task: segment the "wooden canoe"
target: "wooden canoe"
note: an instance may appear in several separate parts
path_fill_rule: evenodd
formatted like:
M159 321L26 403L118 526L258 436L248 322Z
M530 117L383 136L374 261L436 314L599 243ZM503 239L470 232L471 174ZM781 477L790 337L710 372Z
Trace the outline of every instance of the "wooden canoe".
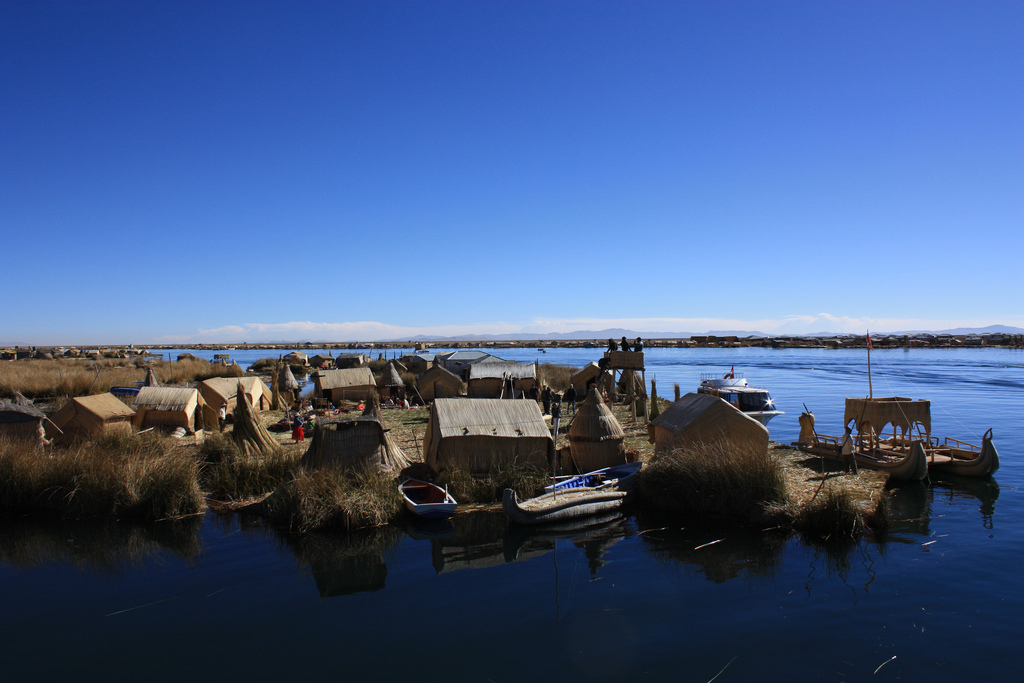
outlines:
M399 485L405 507L414 514L422 518L433 519L452 517L456 509L458 503L446 490L434 484L416 479L407 479Z
M618 508L627 496L628 492L609 487L599 489L585 487L548 493L521 502L513 489L505 489L503 496L503 508L508 520L514 523L528 525L570 521Z

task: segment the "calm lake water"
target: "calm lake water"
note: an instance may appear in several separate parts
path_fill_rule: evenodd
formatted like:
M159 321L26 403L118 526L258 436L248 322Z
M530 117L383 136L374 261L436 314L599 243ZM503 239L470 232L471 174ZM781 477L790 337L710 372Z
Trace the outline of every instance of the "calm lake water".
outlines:
M449 526L388 528L362 534L291 537L231 517L207 516L191 523L140 525L94 522L0 521L0 641L4 680L167 680L228 678L240 680L408 678L420 681L651 680L724 681L1016 681L1023 667L1024 595L1018 580L1024 556L1024 418L1024 353L1007 349L873 351L874 394L932 399L933 433L975 442L991 426L1003 465L991 480L937 479L895 492L892 528L884 535L820 545L781 532L694 523L685 527L629 514L585 530L508 530L500 514L461 514ZM652 349L646 351L647 379L657 378L659 396L671 397L673 383L692 391L702 372L742 371L752 385L767 387L784 414L770 424L773 440L794 441L803 402L815 412L820 432L840 432L844 397L868 395L864 350ZM499 350L503 358L580 366L600 356L600 349ZM260 356L236 355L243 366Z

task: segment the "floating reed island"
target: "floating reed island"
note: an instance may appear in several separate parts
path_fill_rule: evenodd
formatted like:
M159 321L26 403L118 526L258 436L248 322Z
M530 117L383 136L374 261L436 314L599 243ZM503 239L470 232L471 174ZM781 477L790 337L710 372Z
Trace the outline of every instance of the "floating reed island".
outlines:
M395 522L404 514L397 483L407 477L433 481L450 491L463 507L497 509L505 488L525 499L538 496L551 481L552 467L571 474L625 462L644 462L628 502L659 515L681 519L728 518L751 526L797 528L817 536L850 535L887 524L886 475L868 470L855 475L825 469L816 458L769 442L765 428L717 397L684 395L671 402L646 395L641 354L622 356L630 367L616 383L600 371L588 381L585 370L525 363L505 372L447 369L435 360L410 372L421 357L376 363L359 354L346 354L342 369L310 369L313 379L302 397L291 364L308 362L301 357L272 359L259 365L265 374L246 373L237 366L189 359L143 363L121 359L92 372L91 391L81 391L81 380L53 382L54 360L0 362L0 513L169 520L202 514L208 510L259 515L269 524L299 533L320 530L351 531ZM572 410L566 393L577 379L586 391ZM468 399L466 380L486 379L475 387L495 396ZM49 401L38 406L19 392L22 388ZM97 390L108 384L122 393Z

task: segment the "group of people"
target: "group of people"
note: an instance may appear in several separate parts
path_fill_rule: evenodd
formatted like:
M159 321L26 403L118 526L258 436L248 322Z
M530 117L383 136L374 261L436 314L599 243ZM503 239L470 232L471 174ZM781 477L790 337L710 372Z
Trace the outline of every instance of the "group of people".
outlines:
M618 344L613 338L609 338L608 343L608 351L616 351L620 350L629 352L630 351L639 352L643 350L642 338L639 335L635 340L631 349L629 342L624 335Z

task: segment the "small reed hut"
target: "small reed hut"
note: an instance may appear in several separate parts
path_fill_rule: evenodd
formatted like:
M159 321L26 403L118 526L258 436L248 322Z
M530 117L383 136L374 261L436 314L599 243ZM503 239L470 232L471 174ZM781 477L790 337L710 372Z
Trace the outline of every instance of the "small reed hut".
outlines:
M384 366L380 379L377 382L377 386L378 394L382 400L388 397L400 399L404 399L406 394L405 385L394 362L390 362Z
M193 354L188 352L184 352L177 356L177 361L181 362L184 361L194 361L199 359Z
M546 469L553 458L554 442L537 402L529 399L514 400L452 398L434 400L424 438L424 460L436 473L447 465L481 476L487 475L493 468L506 464L513 463Z
M148 367L146 377L144 381L144 386L149 387L159 387L160 385L155 375L155 373L152 367Z
M327 400L337 405L344 400L368 400L377 395L376 384L372 372L368 366L347 369L318 371L313 378L316 398Z
M116 432L131 433L135 412L118 398L108 392L103 394L73 398L53 416L52 423L60 432L57 436L62 440L85 439L95 438L106 433Z
M204 424L213 425L218 423L218 416L221 406L225 406L228 415L233 415L237 404L238 385L242 386L255 410L260 411L268 410L272 400L272 393L259 377L252 376L238 378L230 377L221 377L211 378L198 383L197 387L205 404L203 418Z
M334 357L328 354L319 354L309 358L309 366L315 368L324 368L329 369L334 368L334 364L335 360Z
M359 417L332 421L321 421L314 431L310 445L300 461L300 465L307 469L349 469L359 466L372 466L388 471L400 471L411 464L403 451L392 438L380 419L372 414Z
M309 359L308 354L299 351L295 351L285 355L282 359L284 363L305 366L309 364Z
M576 390L578 396L587 396L590 386L595 386L601 374L601 370L597 362L590 362L571 376L570 381L572 385ZM610 373L605 386L600 388L610 394Z
M16 392L13 400L0 400L0 437L21 441L37 441L41 435L45 438L44 423L46 419L45 414L30 401L20 393Z
M688 393L675 402L648 424L649 441L655 445L655 455L700 444L709 444L717 443L724 448L767 453L769 434L767 428L758 421L746 415L728 402L720 398L706 394Z
M462 382L459 377L439 365L435 365L416 377L417 390L423 401L430 402L439 398L451 398L458 397L462 391Z
M409 371L418 374L425 373L434 364L434 354L415 353L405 355L400 359L402 363L408 367Z
M359 368L367 365L367 357L362 353L342 353L333 359L335 369L346 369Z
M571 473L584 473L611 466L626 463L624 442L625 434L623 428L596 389L592 388L573 419L568 432L569 448L567 454L563 453L561 465L564 471Z
M513 361L487 361L468 365L467 396L471 398L524 398L533 387L537 386L536 367L533 363L520 363ZM510 384L514 395L510 396L508 388Z
M198 389L189 387L172 387L146 386L141 389L134 399L133 404L135 411L134 423L139 430L151 427L180 427L191 433L203 430L203 408L205 404Z

